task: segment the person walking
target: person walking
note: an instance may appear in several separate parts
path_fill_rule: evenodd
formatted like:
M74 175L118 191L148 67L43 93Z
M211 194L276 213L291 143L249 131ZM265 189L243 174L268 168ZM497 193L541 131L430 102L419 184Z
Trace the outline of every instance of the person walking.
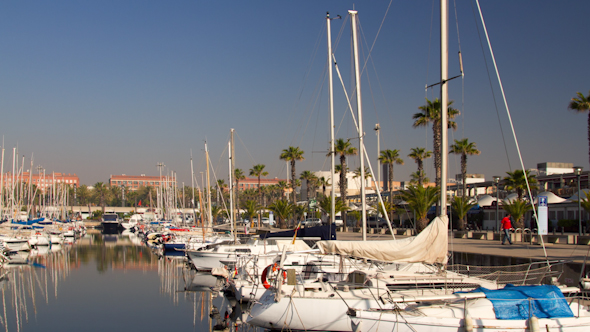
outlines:
M511 222L511 217L509 213L508 215L501 220L502 228L503 232L502 241L502 245L504 245L506 240L508 240L509 244L512 245L512 241L511 240L509 231L513 228Z

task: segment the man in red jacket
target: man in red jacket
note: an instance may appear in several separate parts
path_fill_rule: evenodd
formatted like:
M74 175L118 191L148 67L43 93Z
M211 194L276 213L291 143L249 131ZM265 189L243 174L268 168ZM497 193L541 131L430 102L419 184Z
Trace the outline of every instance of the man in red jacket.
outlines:
M502 245L504 245L506 240L506 238L511 246L512 244L509 232L513 228L511 224L510 215L509 213L507 216L503 218L501 222L502 226L503 233L502 240Z

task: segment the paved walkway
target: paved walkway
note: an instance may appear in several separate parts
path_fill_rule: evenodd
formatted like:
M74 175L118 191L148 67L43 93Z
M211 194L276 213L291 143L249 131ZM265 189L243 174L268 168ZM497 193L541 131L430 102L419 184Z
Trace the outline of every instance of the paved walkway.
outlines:
M543 247L540 245L525 243L516 243L512 245L502 245L500 241L449 238L449 251L488 255L512 257L525 258L529 258L533 260L544 260L545 258ZM547 257L551 260L569 260L578 263L583 263L584 259L589 252L590 245L556 244L546 244ZM344 232L337 232L337 240L362 240L362 233ZM371 234L367 234L367 240L392 240L392 235ZM404 237L396 236L398 239ZM587 264L590 264L590 258Z

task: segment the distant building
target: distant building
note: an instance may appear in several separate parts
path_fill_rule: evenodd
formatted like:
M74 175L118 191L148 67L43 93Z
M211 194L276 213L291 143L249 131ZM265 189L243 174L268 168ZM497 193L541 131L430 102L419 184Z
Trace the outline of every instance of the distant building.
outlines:
M476 196L486 194L486 189L483 187L478 187L477 185L485 182L485 174L466 174L466 180L467 196ZM454 184L453 186L457 189L455 195L462 196L462 174L456 174L455 180L456 188Z
M537 166L538 173L540 176L556 174L562 174L573 173L574 169L572 168L574 167L573 163L546 162L542 163L538 163Z
M128 190L134 191L138 190L141 186L148 187L157 187L161 185L159 184L166 185L175 184L175 180L169 177L165 176L160 177L158 176L146 176L145 174L139 175L127 175L124 174L120 175L111 175L109 181L109 186L124 186Z
M237 189L241 191L249 189L257 189L258 187L258 178L245 178L241 180L239 180ZM290 182L286 179L281 179L275 177L275 178L271 179L263 178L260 179L260 185L263 186L275 185L282 181L288 183Z
M3 177L3 185L8 188L12 186L13 182L17 184L23 182L28 184L31 179L32 184L36 185L39 190L44 191L48 188L52 187L55 184L64 184L69 185L75 187L79 187L80 182L79 177L75 174L55 173L43 174L35 173L31 174L28 172L24 172L18 175L14 175L10 172L6 172Z

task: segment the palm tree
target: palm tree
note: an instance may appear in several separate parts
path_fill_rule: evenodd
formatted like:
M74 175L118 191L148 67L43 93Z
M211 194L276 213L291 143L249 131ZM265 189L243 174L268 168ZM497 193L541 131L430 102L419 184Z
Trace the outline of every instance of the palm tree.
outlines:
M216 182L216 205L219 205L219 195L221 194L223 198L224 187L225 188L228 186L225 183L224 179L218 179Z
M256 176L258 180L258 184L259 204L261 205L263 204L261 186L261 176L267 176L268 172L264 171L265 165L261 164L256 164L258 165L254 165L252 169L250 169L249 175L252 176Z
M417 173L416 171L418 186L422 186L425 179L425 173L423 169L423 163L424 159L430 158L432 155L432 151L427 150L421 147L411 148L411 153L407 155L416 162L417 166Z
M322 211L327 214L330 220L331 220L331 203L332 201L331 196L324 196L324 198L319 201L319 206ZM335 203L335 211L336 215L338 213L350 209L346 206L344 206L341 200L336 200Z
M257 203L256 201L252 200L248 200L245 205L245 213L249 220L251 224L251 227L255 227L253 221L254 218L258 213L261 207ZM260 220L258 220L258 226L260 226Z
M107 187L103 182L96 182L94 186L94 190L95 194L99 200L99 203L102 209L102 214L104 214L105 210L105 197L107 193L108 188Z
M479 155L480 151L476 147L476 142L469 142L467 138L465 138L461 140L455 140L455 144L451 145L449 153L461 155L461 164L462 186L462 191L463 197L466 197L466 185L467 163L467 155Z
M342 202L344 206L348 206L347 201L347 172L346 157L348 156L357 155L357 149L351 146L350 140L337 139L334 146L334 152L338 155L340 159L340 180L339 184L341 197ZM342 214L343 220L346 220L346 210ZM346 232L347 227L345 222L344 228Z
M283 229L287 227L286 221L293 212L294 208L293 204L284 199L280 199L269 205L268 209L274 212L278 219L278 226Z
M465 229L466 223L466 216L468 212L472 207L477 204L472 202L469 198L456 196L451 203L451 207L454 214L458 219L457 229L461 231Z
M441 133L441 124L440 126L441 117L440 113L441 107L441 101L437 98L432 102L426 98L427 104L419 107L421 112L414 114L412 118L415 120L413 126L414 128L427 126L432 122L433 136L433 145L435 160L436 180L435 178L436 186L441 187L441 168L442 164L441 151L441 142L442 138ZM456 122L452 121L460 112L454 108L448 107L447 115L448 113L448 128L455 130L457 126ZM448 104L449 106L454 102L449 100Z
M292 201L294 205L296 202L296 197L295 186L294 186L296 178L296 174L295 167L296 161L300 161L304 160L303 154L305 152L298 147L294 147L290 146L288 149L284 149L281 154L280 157L281 160L289 161L291 164L291 184L293 189L292 196Z
M386 201L383 201L383 205L382 205L378 202L372 206L374 207L377 212L377 214L383 217L387 215L391 214L392 211L395 211L395 206ZM393 220L391 217L390 219L391 223Z
M287 182L285 181L279 181L277 184L278 190L280 190L280 194L281 200L285 194L285 191L288 187L289 186Z
M82 206L84 205L87 205L90 198L90 192L88 189L87 185L82 185L77 189L76 196L77 194L78 204Z
M312 185L311 185L313 180L315 176L311 171L307 170L304 170L300 175L300 179L306 181L306 196L308 200L311 198Z
M414 211L415 215L417 232L420 232L427 226L429 221L427 218L428 211L437 201L440 195L438 187L429 187L425 188L421 186L411 186L405 191L401 193L401 198L409 205L410 209Z
M211 207L212 223L212 225L214 221L217 221L218 217L222 212L222 208L218 205L216 205Z
M325 197L326 195L326 186L327 186L331 185L330 180L325 178L326 177L321 177L320 179L319 177L318 185L322 187L322 193Z
M577 97L572 98L568 106L569 109L581 113L590 110L590 92L588 96L584 96L581 92L577 92ZM590 145L590 113L589 111L588 116L587 124L588 128L588 140ZM590 146L589 147L589 160L590 158Z
M413 185L418 185L423 186L424 183L428 183L429 182L429 178L425 176L425 172L423 171L417 171L410 174L410 184Z
M506 202L502 204L502 208L511 215L514 220L514 227L523 229L523 218L527 211L532 210L532 205L525 201L518 199L520 200L513 200L507 203Z
M526 180L525 177L525 173L521 170L516 170L513 172L505 172L509 175L504 178L505 189L510 191L515 190L518 196L518 200L522 201L524 192L527 188L526 184L528 179L528 181L531 190L535 190L538 189L537 184L538 182L535 175L531 175L529 170L526 171Z
M388 178L389 200L389 204L393 207L393 190L394 168L394 164L403 165L404 161L400 158L398 149L390 150L389 149L380 151L379 161L383 164L388 164ZM393 211L391 211L391 219L393 219Z

